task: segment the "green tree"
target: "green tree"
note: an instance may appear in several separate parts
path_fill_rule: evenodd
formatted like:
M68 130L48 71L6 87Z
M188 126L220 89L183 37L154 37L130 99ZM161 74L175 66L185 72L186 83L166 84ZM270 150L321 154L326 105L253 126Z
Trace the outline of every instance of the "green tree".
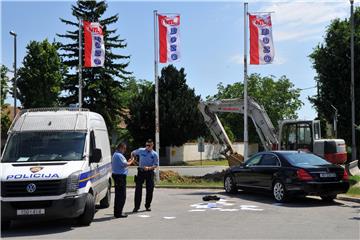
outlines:
M61 86L63 82L63 76L66 71L57 52L57 43L49 43L47 39L41 42L32 41L26 46L27 54L23 61L23 67L19 68L18 75L17 85L19 93L18 97L24 108L52 107L59 105L59 96L61 92Z
M160 142L162 150L167 146L179 146L190 140L194 140L198 137L206 134L206 129L201 114L197 108L200 97L195 94L194 89L190 89L186 83L186 76L184 68L178 70L172 65L163 68L159 80L159 94ZM134 138L136 144L143 145L147 138L154 138L155 134L155 112L154 97L155 91L154 86L147 81L140 85L139 92L134 98L129 107L130 112L129 116L126 120L128 129Z
M7 131L10 126L11 123L9 117L9 111L5 109L7 109L8 104L5 104L5 100L9 91L9 89L8 85L9 79L7 75L8 70L6 66L2 65L1 64L0 71L1 81L0 85L1 91L1 117L1 139L5 139L7 134Z
M263 105L275 128L277 128L278 121L284 119L296 119L297 117L296 111L304 104L299 100L300 90L293 87L294 86L286 76L282 76L276 81L274 76L266 77L262 77L258 74L251 74L248 79L248 95L256 100L259 104ZM230 135L234 135L236 141L243 141L243 116L233 113L224 113L219 115L222 122ZM244 87L242 83L238 82L231 85L224 86L222 83L218 84L218 92L216 95L207 97L208 100L213 100L235 98L243 98ZM259 142L255 127L253 125L251 120L249 118L249 140L252 142Z
M317 74L315 78L318 86L318 95L313 96L309 99L317 110L320 117L331 123L333 118L334 111L331 105L335 106L338 110L338 138L345 139L347 145L351 145L352 140L351 129L351 102L350 85L351 81L350 48L350 37L351 33L349 20L334 19L327 28L323 43L318 44L310 56ZM360 46L360 8L358 7L355 12L355 42L354 40L355 50L355 108L356 124L360 124L360 69L357 67L360 63L360 56L359 52ZM360 151L360 134L357 134L357 146Z
M6 66L2 65L1 64L0 70L1 78L1 82L0 86L1 90L1 105L2 107L9 91L9 89L8 85L9 79L7 75L8 69Z
M75 21L60 19L63 23L72 26L74 30L65 32L67 34L56 34L65 40L61 45L61 54L64 58L64 62L72 71L66 75L65 80L64 89L67 94L62 99L65 105L78 103L78 77L75 70L78 65L79 42L78 33L78 19L80 18L86 21L98 22L103 26L105 49L105 60L104 67L86 68L82 68L83 86L83 107L99 113L103 116L110 130L116 129L121 117L124 106L121 101L121 93L123 89L120 82L128 78L130 73L126 69L129 63L123 61L129 58L129 56L125 56L118 53L118 51L126 47L125 40L121 39L116 33L116 29L109 28L110 24L115 24L118 20L118 14L107 18L103 18L108 6L104 1L77 1L75 5L72 5L72 15L76 18ZM84 48L84 40L82 46Z

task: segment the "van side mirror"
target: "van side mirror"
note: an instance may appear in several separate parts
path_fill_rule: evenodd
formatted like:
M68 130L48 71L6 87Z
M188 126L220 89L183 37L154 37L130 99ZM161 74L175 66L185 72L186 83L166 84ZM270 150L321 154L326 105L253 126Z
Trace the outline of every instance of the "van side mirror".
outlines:
M99 163L102 157L102 153L101 149L95 148L93 151L92 156L90 160L90 163Z

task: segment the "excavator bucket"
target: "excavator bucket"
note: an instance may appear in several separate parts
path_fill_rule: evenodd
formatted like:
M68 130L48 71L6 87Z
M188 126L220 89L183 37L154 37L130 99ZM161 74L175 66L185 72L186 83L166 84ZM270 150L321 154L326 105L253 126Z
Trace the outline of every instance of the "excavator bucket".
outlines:
M360 171L359 164L358 160L355 160L350 163L345 165L345 169L346 169L349 175L354 176L358 176L360 175Z
M233 154L227 156L227 159L230 167L234 166L238 166L242 163L244 162L244 157L241 155L237 153L233 153Z

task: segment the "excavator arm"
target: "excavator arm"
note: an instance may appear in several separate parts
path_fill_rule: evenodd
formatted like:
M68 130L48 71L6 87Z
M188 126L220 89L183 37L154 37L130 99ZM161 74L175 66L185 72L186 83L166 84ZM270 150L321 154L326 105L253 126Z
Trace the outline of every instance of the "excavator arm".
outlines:
M239 98L235 99L225 99L221 100L200 102L198 107L204 118L205 123L210 130L211 134L218 143L225 145L225 149L222 153L228 160L230 166L235 165L239 165L244 159L244 157L234 151L232 144L223 127L216 113L221 112L244 113L244 100ZM261 140L263 145L266 150L271 150L273 145L278 143L277 135L274 127L262 105L258 104L256 101L249 97L248 100L248 115L252 120L256 128L256 130Z

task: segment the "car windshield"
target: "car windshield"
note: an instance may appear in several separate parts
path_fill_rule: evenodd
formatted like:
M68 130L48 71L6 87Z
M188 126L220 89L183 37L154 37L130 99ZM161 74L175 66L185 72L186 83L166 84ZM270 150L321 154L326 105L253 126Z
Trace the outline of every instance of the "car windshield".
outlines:
M2 162L24 162L47 161L61 161L82 160L84 151L86 132L16 132L11 134L8 144L3 155Z
M311 166L326 165L330 164L330 163L323 159L313 154L309 153L283 153L283 154L290 163L295 166L302 167L307 166Z

